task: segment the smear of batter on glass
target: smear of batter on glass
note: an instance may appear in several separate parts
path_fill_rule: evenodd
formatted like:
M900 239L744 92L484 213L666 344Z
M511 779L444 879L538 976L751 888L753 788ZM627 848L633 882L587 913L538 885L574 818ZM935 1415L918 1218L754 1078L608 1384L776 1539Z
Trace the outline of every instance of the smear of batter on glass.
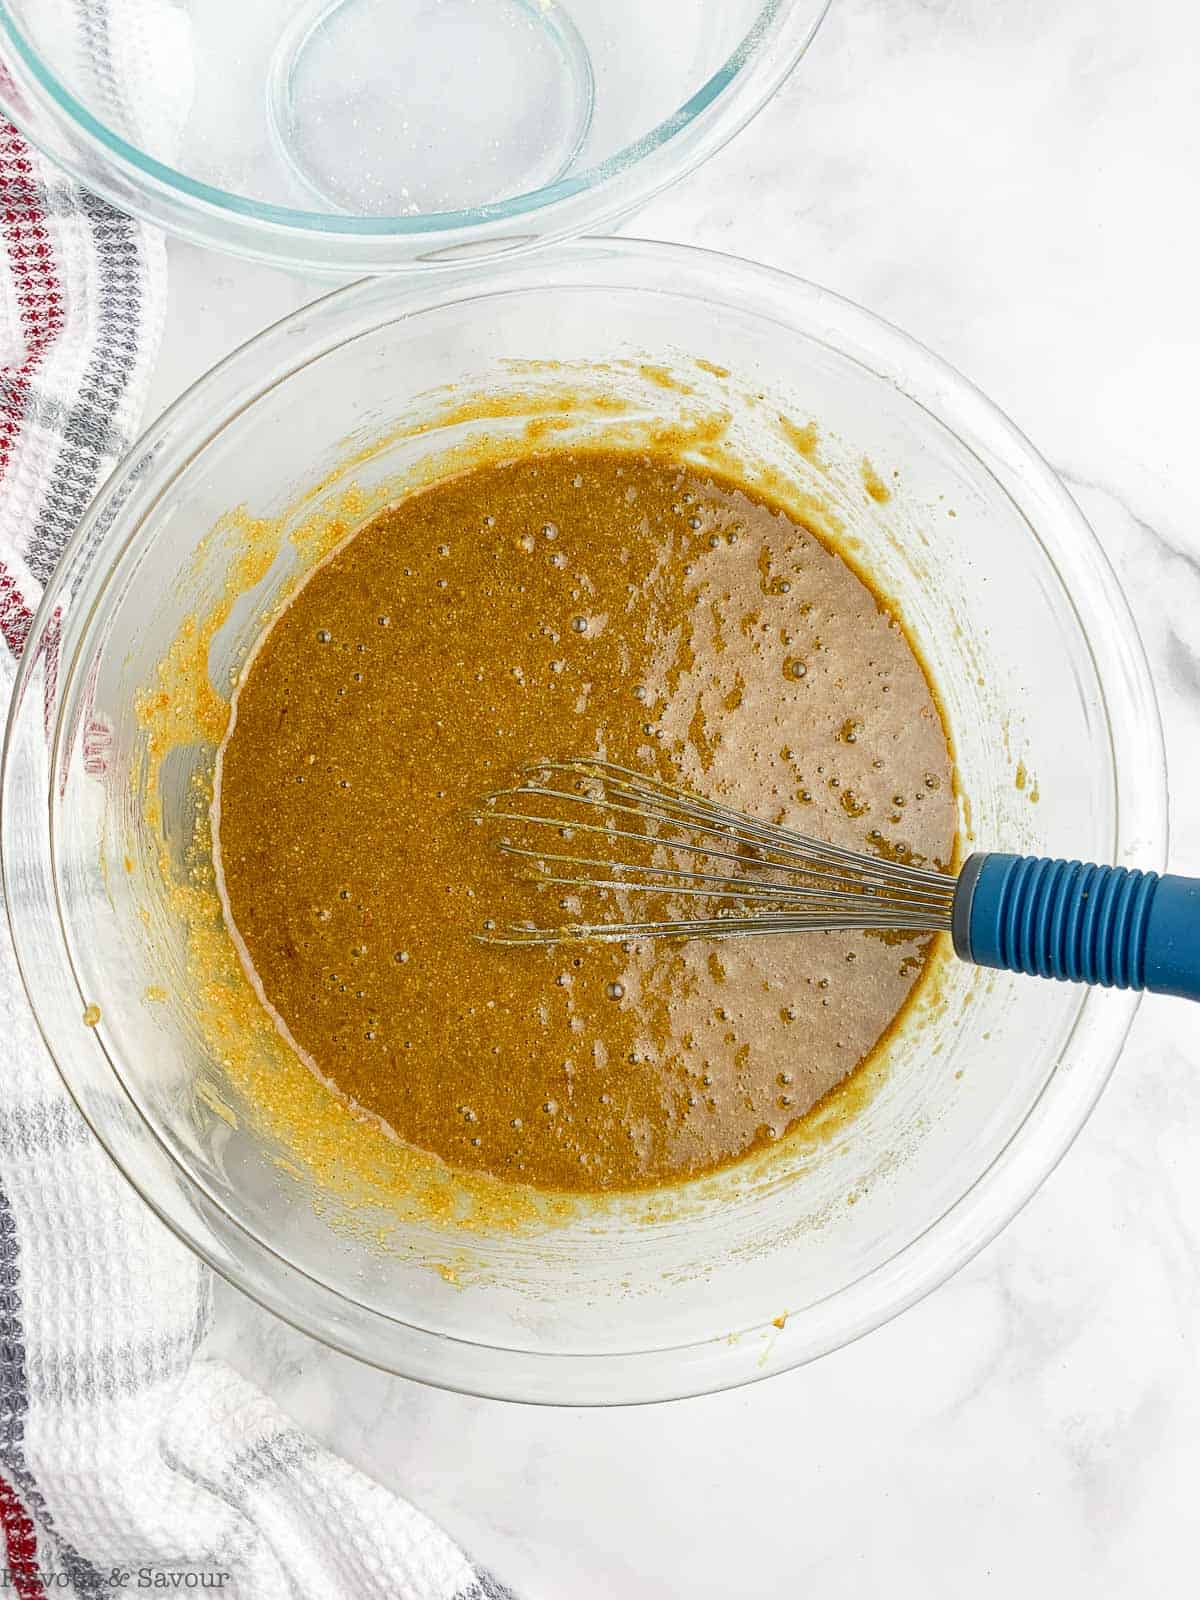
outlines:
M784 939L503 950L476 942L482 923L527 912L510 862L484 849L469 810L526 762L598 754L838 843L941 866L954 854L955 810L951 756L936 700L900 620L852 567L809 528L743 485L663 456L613 449L550 452L477 468L423 489L374 519L313 572L267 632L243 673L218 769L213 821L222 894L244 966L285 1034L319 1075L403 1139L453 1165L542 1188L583 1192L646 1188L713 1171L778 1138L877 1049L921 977L928 941L851 932Z

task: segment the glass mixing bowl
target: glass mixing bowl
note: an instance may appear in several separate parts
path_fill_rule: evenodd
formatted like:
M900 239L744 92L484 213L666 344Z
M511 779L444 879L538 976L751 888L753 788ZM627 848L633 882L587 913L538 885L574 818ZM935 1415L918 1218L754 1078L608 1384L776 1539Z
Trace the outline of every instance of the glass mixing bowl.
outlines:
M6 115L58 163L123 209L214 248L318 270L372 273L470 256L502 254L610 224L719 149L773 94L811 41L830 0L306 0L131 0L99 9L83 0L0 0L0 103Z
M782 1141L770 1163L696 1185L678 1206L635 1200L523 1230L462 1234L450 1220L371 1225L299 1168L228 1082L198 1021L207 1004L181 954L185 937L163 883L195 821L193 773L212 760L202 738L163 762L163 842L137 802L148 736L135 708L167 683L158 665L189 619L207 612L242 562L241 598L203 653L210 682L223 693L269 602L303 565L304 529L339 511L347 526L481 431L513 450L529 438L603 439L620 396L627 421L697 427L836 510L857 553L900 606L922 644L956 740L967 842L1161 868L1166 842L1164 755L1154 695L1135 628L1112 573L1080 512L1029 443L967 382L898 331L822 289L732 258L651 243L584 241L471 277L373 280L333 294L261 335L204 377L147 432L93 503L42 603L21 668L4 750L2 842L5 895L25 984L65 1081L100 1140L155 1211L206 1260L266 1306L326 1342L406 1376L487 1395L577 1404L652 1400L747 1382L820 1355L866 1332L940 1283L1003 1226L1062 1156L1104 1086L1137 1005L1134 997L988 973L949 960L897 1034L857 1116L821 1137ZM283 530L274 562L246 561L258 529ZM864 457L893 492L882 504L863 490Z

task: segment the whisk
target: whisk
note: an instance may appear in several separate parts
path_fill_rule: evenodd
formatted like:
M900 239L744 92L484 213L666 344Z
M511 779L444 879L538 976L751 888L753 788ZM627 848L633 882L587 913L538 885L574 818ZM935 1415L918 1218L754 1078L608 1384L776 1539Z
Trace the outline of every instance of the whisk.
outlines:
M851 929L949 932L958 957L976 964L1062 980L1200 999L1200 879L1070 861L991 852L971 854L956 875L830 845L603 759L546 761L525 769L516 785L486 796L476 819L506 828L498 844L532 882L565 890L605 890L619 908L635 908L624 920L488 926L479 938L507 946L545 946L592 941L756 937ZM669 914L638 919L637 911L665 903Z

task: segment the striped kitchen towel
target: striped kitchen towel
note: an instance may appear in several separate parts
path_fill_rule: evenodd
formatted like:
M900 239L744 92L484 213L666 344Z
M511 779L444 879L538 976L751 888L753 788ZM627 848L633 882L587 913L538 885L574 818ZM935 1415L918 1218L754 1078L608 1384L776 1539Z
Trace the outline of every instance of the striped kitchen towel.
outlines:
M0 1588L23 1598L207 1589L245 1600L497 1600L509 1592L465 1556L426 1516L303 1436L264 1395L224 1365L198 1356L210 1314L209 1273L170 1235L117 1174L68 1099L34 1025L19 983L5 922L0 937L0 1027L5 1041L0 1120ZM165 249L159 236L59 176L9 125L0 122L0 634L0 697L5 705L42 587L97 485L131 441L156 350L164 306ZM107 7L102 0L80 0L94 47Z

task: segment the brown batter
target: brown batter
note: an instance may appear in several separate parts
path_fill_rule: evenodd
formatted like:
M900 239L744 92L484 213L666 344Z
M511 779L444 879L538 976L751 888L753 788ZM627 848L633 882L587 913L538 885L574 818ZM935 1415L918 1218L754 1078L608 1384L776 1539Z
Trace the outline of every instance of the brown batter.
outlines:
M951 858L955 825L951 760L933 694L902 628L881 599L810 530L733 484L659 457L611 451L545 454L478 469L420 492L378 517L316 570L266 635L242 680L221 760L214 816L223 891L244 963L291 1039L318 1072L404 1139L454 1164L547 1188L587 1191L653 1186L714 1169L779 1136L874 1050L918 980L928 948L921 939L852 933L711 942L498 950L474 939L487 920L567 920L530 899L468 814L479 798L534 760L595 753L835 842L943 865Z

